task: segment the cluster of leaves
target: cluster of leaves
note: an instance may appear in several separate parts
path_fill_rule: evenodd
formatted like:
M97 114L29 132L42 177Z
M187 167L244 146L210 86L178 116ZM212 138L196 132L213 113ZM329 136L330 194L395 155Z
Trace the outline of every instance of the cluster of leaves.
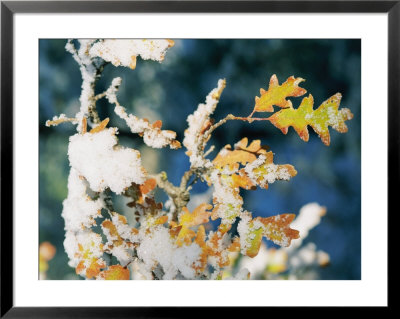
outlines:
M96 108L96 101L104 97L115 106L114 112L125 121L132 133L139 134L147 145L154 148L169 146L172 150L182 147L174 132L161 129L162 121L153 123L130 114L120 105L116 95L122 79L116 78L105 92L94 95L95 84L105 65L110 62L116 66L136 67L137 56L162 62L167 49L174 45L172 40L80 40L80 49L76 50L72 41L68 41L66 50L70 51L80 66L83 80L80 112L70 119L63 114L47 122L48 126L68 122L77 124L78 133L70 138L69 153L71 168L68 197L64 202L63 216L66 222L65 249L76 272L88 279L129 279L139 273L145 278L156 279L222 279L224 267L229 267L232 261L229 254L238 253L254 258L259 252L263 236L282 247L288 247L293 239L299 238L299 232L290 226L296 215L282 214L266 218L256 217L244 209L240 189L253 190L258 187L266 189L277 180L289 180L298 173L291 164L275 164L273 153L258 140L249 142L246 137L233 145L224 146L212 160L207 159L214 146L206 151L206 146L214 130L231 120L252 121L268 121L285 133L291 125L305 142L309 139L308 126L312 127L326 146L330 144L329 126L340 132L347 132L345 121L353 118L350 110L343 108L339 110L341 96L338 92L314 110L312 95L304 97L298 108L294 108L289 98L303 96L307 91L299 85L304 79L291 76L280 85L275 74L271 77L268 90L260 89L260 96L255 97L255 107L249 116L241 117L230 114L216 123L212 116L226 84L222 79L206 99L188 119L189 124L183 143L191 164L190 170L184 173L180 185L176 186L169 182L166 173L150 174L141 165L139 151L119 146L116 128L107 128L110 119L99 120ZM202 203L191 212L186 208L190 198L191 184L200 179L205 180L213 190L213 203ZM127 205L131 211L124 215L114 210L109 191L129 198ZM164 205L155 201L154 192L157 187L165 191L170 200ZM218 230L207 230L210 220L219 220ZM274 113L268 117L254 117L254 113ZM237 278L249 278L249 273L243 270ZM232 231L232 225L238 221L237 233ZM93 126L89 131L87 125Z

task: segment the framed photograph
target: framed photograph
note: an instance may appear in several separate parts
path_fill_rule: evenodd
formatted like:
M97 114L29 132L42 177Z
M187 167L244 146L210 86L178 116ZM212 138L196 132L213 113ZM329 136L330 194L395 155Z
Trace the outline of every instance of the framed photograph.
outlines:
M45 317L106 317L181 316L185 307L220 307L214 311L228 311L226 307L325 307L362 306L389 307L388 284L388 242L389 208L398 179L399 31L400 5L398 1L82 1L73 2L1 1L1 316L6 318Z

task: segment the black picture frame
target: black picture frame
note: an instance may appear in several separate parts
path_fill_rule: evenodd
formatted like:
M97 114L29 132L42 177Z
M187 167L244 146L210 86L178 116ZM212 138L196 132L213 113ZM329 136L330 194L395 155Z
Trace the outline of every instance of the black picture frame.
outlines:
M399 160L400 128L398 124L400 108L400 0L394 1L1 1L1 217L1 314L1 318L125 318L139 317L190 317L183 308L172 307L168 308L94 307L67 307L63 308L37 307L33 308L23 307L14 307L13 296L13 247L12 243L13 233L13 202L13 106L13 75L13 26L14 14L19 13L121 13L131 12L144 13L148 12L171 13L206 13L210 12L221 13L225 12L250 13L262 12L275 13L388 13L388 115L388 166L390 174L388 174L388 208L393 210L399 184ZM305 311L297 309L299 315ZM224 310L224 314L228 315L230 311ZM214 309L214 314L222 309ZM390 309L390 297L388 303Z

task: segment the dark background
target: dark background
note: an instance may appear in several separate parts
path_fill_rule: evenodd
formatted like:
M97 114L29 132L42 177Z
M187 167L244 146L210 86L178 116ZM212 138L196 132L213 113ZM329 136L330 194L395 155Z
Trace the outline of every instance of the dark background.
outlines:
M119 101L129 112L152 121L162 119L164 128L178 132L178 140L182 141L188 115L193 113L199 103L203 103L207 94L217 85L218 78L226 78L227 84L214 117L218 120L229 113L246 117L254 108L254 98L262 87L267 90L270 76L275 73L281 83L292 75L306 79L301 86L314 96L315 108L338 91L343 95L341 106L350 108L354 116L353 120L346 122L349 130L348 134L341 134L331 129L331 145L326 148L310 127L310 139L308 143L303 142L291 127L286 136L268 122L231 122L217 129L209 145L214 144L217 150L227 144L232 145L245 136L250 140L259 139L275 153L274 163L294 165L299 174L289 182L277 182L271 185L268 190L243 191L244 208L252 212L254 216L268 216L283 213L297 213L304 204L315 202L327 207L327 214L322 220L321 224L311 231L305 242L316 242L317 248L327 252L332 260L330 266L319 270L320 279L361 279L361 82L361 40L302 40L275 40L175 40L175 46L168 51L164 62L144 61L139 58L135 70L107 65L97 87L98 94L108 88L113 78L119 75L124 80L118 95ZM49 262L48 279L79 279L67 264L68 260L63 248L64 224L61 216L62 202L67 197L67 180L69 169L67 153L68 137L75 134L75 127L69 123L49 128L44 125L46 120L62 113L72 117L79 109L81 78L78 65L64 48L66 40L40 40L40 108L39 112L40 154L40 233L40 242L49 241L57 247L56 257ZM190 166L184 148L174 151L169 149L153 150L145 146L137 135L130 134L123 122L113 114L113 108L103 100L97 104L101 118L111 117L110 126L119 126L121 145L133 147L141 151L144 165L152 174L164 169L173 183L178 184L182 175ZM192 193L202 193L208 188L205 184L197 183ZM293 98L294 108L299 105L301 98Z

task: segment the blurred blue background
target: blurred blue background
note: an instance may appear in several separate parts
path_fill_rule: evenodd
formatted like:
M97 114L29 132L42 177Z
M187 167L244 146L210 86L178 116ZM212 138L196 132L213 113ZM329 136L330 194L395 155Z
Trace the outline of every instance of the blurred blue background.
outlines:
M256 216L269 216L282 213L297 213L302 206L310 202L317 202L327 208L327 213L321 224L311 231L305 242L311 241L330 255L331 265L318 271L321 279L341 279L348 280L361 279L361 94L360 90L361 72L361 41L348 39L311 40L301 39L273 40L175 40L175 46L169 50L163 63L138 59L136 70L107 65L96 89L98 94L107 89L114 77L119 76L124 80L118 94L119 102L135 115L154 121L159 119L163 120L163 128L176 131L181 142L187 124L186 119L205 99L206 95L216 86L218 79L225 78L227 82L214 118L219 119L230 113L240 116L247 116L254 108L254 98L262 87L267 90L270 76L276 74L281 83L292 75L306 79L302 84L314 97L316 107L329 97L338 92L343 94L341 106L350 108L355 117L346 123L350 131L346 134L341 134L331 129L331 145L326 148L310 127L310 139L308 143L303 142L291 127L286 136L268 122L255 122L251 124L233 121L216 130L209 145L214 144L217 150L227 144L232 145L245 136L250 140L259 139L275 153L275 163L294 165L299 174L289 182L276 182L267 190L243 191L244 207ZM69 169L67 153L68 136L75 134L74 126L68 123L55 127L45 127L45 121L62 112L71 117L78 111L81 79L78 65L64 48L66 40L42 39L40 43L40 108L39 112L40 156L40 223L39 242L50 241L57 249L56 257L49 262L48 279L79 279L67 264L68 260L63 248L64 224L61 216L62 202L67 197L67 180ZM146 169L153 173L165 170L173 183L178 184L182 175L190 166L184 148L177 151L166 149L155 151L146 147L137 135L130 134L123 122L113 115L113 109L104 99L97 104L101 118L111 117L110 126L119 126L121 144L140 149ZM209 187L199 182L194 188L193 193L202 193ZM293 98L294 108L299 105L301 98Z

